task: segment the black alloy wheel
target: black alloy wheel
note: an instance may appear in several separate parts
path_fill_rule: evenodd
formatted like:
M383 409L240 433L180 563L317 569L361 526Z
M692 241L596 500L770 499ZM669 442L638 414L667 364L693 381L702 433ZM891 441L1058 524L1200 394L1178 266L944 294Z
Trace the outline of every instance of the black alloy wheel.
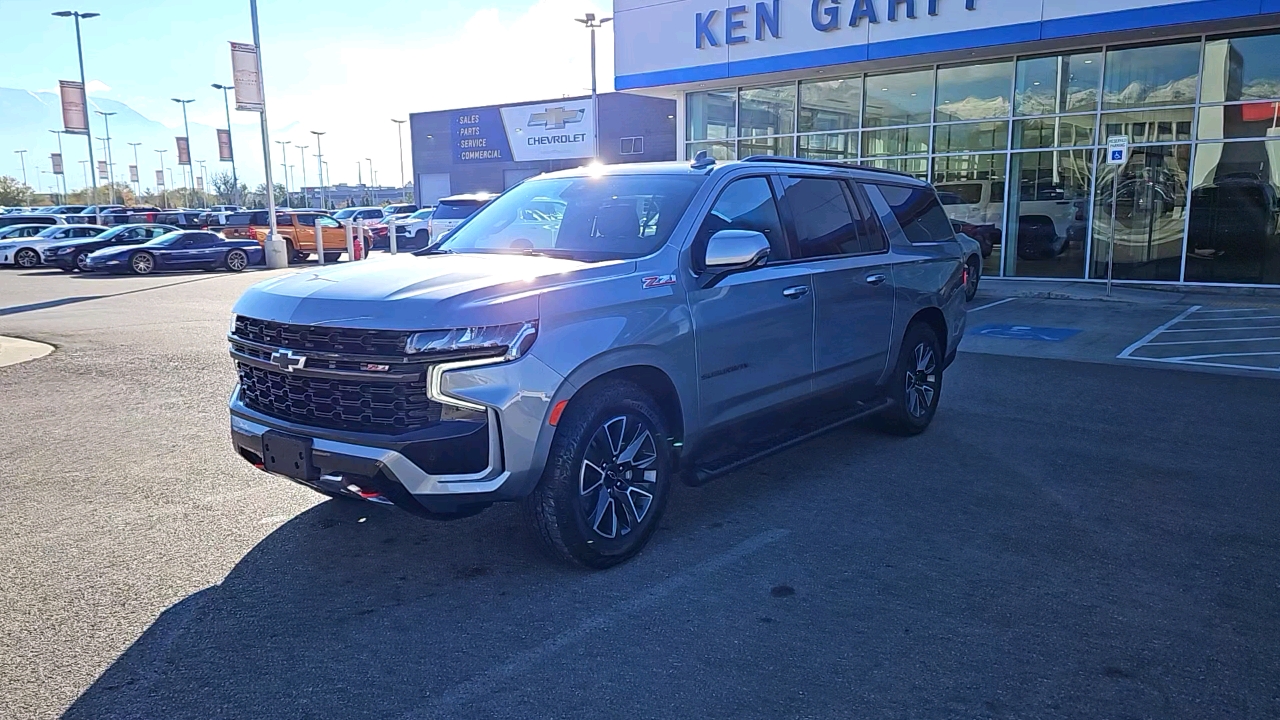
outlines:
M967 276L965 286L965 291L966 301L972 301L976 296L981 275L981 261L976 257L972 257L966 262L967 272Z
M607 420L597 428L588 445L579 469L579 517L596 536L607 541L623 538L641 527L653 505L657 475L658 442L645 419L635 414L622 414Z
M915 321L907 330L900 350L897 364L885 392L892 403L880 416L878 422L882 430L892 434L908 436L921 433L928 427L936 413L941 396L943 381L943 357L940 342L934 330L925 322Z

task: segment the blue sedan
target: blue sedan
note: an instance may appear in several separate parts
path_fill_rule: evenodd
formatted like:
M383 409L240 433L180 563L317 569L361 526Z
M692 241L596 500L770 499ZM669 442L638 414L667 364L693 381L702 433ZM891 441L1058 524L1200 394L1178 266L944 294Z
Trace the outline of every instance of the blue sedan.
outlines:
M210 270L223 269L233 272L240 272L250 265L262 264L264 260L263 248L254 240L231 240L209 231L175 231L167 233L144 244L104 248L90 254L87 259L87 269L92 271L127 272L143 275L158 271L170 271L196 269Z

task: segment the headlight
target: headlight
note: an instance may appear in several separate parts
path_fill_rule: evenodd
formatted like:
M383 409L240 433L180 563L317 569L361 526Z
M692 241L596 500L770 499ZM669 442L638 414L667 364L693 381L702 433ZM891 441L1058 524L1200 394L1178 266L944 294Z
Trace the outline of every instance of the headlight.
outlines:
M76 248L72 247L68 247L66 248L62 248L57 251L57 254L61 255L68 254L74 252Z
M529 350L537 336L537 321L514 324L421 332L411 335L406 342L405 352L410 355L425 354L472 354L483 357L500 357L506 360L516 360Z

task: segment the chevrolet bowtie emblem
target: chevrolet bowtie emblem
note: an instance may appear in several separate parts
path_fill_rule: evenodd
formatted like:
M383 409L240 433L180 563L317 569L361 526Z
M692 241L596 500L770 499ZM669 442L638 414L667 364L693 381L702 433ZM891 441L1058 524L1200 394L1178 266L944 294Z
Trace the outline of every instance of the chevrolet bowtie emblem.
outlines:
M308 359L304 356L294 354L291 350L285 349L279 349L271 355L270 362L287 372L291 373L296 369L304 368Z
M564 129L566 124L581 122L586 111L582 109L567 109L562 106L553 108L547 108L544 112L531 114L528 124L529 127L542 126L549 130Z

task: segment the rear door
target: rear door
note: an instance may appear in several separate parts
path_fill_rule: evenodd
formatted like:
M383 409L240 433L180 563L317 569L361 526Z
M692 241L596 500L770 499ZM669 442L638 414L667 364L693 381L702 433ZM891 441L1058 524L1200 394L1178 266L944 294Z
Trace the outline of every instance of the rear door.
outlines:
M700 413L704 427L720 426L802 397L812 390L814 303L809 272L805 266L791 263L773 186L767 175L736 178L722 189L695 237L692 253L696 263L704 257L707 241L717 231L727 229L755 230L764 233L774 250L765 266L728 276L712 288L702 288L695 283L688 296L693 319L700 390Z
M894 289L888 259L888 243L872 213L868 211L851 181L836 174L782 176L785 202L794 229L795 255L811 269L816 310L814 364L815 389L854 388L860 397L871 395L887 364L891 341L894 306Z

